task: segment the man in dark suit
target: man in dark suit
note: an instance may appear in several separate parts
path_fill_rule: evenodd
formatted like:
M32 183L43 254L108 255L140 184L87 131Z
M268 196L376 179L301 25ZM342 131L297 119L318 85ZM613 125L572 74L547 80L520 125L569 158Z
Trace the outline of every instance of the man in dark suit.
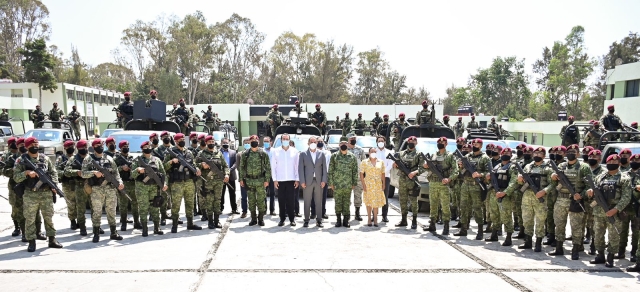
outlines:
M240 218L246 218L247 216L248 204L248 196L246 187L241 186L240 191L241 189L241 202L242 214ZM239 167L243 152L249 149L250 145L249 144L249 139L245 139L244 141L243 139L243 146L239 149L242 149L240 151L236 153L236 157L235 162L231 167L234 171Z
M302 189L304 202L304 227L308 227L310 216L311 202L313 197L316 210L322 210L323 190L328 180L326 163L326 159L324 153L317 149L317 137L311 137L308 142L309 146L308 150L300 153L299 157L298 174L300 185ZM322 222L322 216L317 216L316 227L323 227Z
M221 147L221 152L223 156L230 168L229 185L236 187L235 183L237 179L236 168L236 158L237 154L235 150L230 149L229 141L226 137L221 140L222 149ZM224 184L222 189L221 204L221 211L224 209L225 193L228 189L230 203L232 210L231 214L240 214L237 210L236 194L235 189L231 189L227 184Z

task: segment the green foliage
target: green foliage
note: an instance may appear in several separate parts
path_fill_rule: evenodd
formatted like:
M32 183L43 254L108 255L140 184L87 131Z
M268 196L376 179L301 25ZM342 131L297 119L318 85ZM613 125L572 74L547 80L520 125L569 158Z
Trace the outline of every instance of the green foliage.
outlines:
M25 43L25 48L20 50L20 53L24 58L22 62L22 66L24 69L24 75L23 80L26 82L33 82L38 83L40 91L43 90L49 90L53 93L56 88L57 90L56 80L51 71L54 67L56 65L53 56L47 51L47 47L44 39L36 39L36 40ZM41 97L41 91L40 93L40 99Z

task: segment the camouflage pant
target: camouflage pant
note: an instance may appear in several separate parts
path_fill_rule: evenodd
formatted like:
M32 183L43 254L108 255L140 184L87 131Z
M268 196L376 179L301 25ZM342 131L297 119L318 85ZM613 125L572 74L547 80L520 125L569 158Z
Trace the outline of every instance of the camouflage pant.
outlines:
M407 215L409 210L409 204L411 204L411 210L413 215L418 215L418 196L414 196L410 195L413 193L415 183L410 180L406 180L401 178L399 182L399 201L402 215Z
M341 214L345 216L350 216L351 194L351 189L346 188L344 189L338 189L334 190L334 195L335 209L336 215L340 215Z
M52 218L54 213L52 196L50 190L35 192L26 189L23 197L25 225L26 237L27 240L36 240L36 231L40 224L36 222L36 218L40 210L45 224L46 236L56 236L56 231L53 224Z
M84 190L84 180L75 180L75 198L76 214L77 222L79 226L85 226L86 218L85 214L87 201L89 200L89 195L86 194Z
M195 186L193 180L187 180L182 182L176 182L172 183L171 188L171 192L172 204L171 213L174 225L178 223L179 214L181 203L184 197L186 216L187 219L193 220L193 210L195 194Z
M356 186L353 191L354 196L354 207L358 207L358 208L362 206L363 194L363 189L362 184L360 180L358 180L358 182Z
M204 206L207 211L207 216L213 216L214 214L221 215L221 203L223 183L219 180L214 183L208 183L206 186L206 190L207 194L205 200L206 200ZM266 204L265 206L265 212L266 210Z
M624 209L624 211L620 212L619 220L621 221L621 229L619 229L620 233L620 248L626 248L628 243L629 231L629 225L631 225L632 236L631 240L632 244L637 244L639 237L639 232L635 214L632 203L631 206Z
M278 127L271 126L271 134L272 138L276 139L275 138L276 136L275 132L276 134L276 128Z
M480 187L476 185L474 181L465 180L461 187L460 215L461 222L465 224L469 224L472 211L474 214L474 218L479 227L482 228L483 223L482 212L481 191Z
M439 182L432 182L429 186L430 215L431 220L437 220L439 206L442 208L442 221L447 222L450 220L451 216L450 202L451 198L451 192L448 186L444 185Z
M214 131L214 123L212 122L206 122L205 125L212 131Z
M489 223L492 223L492 219L490 209L490 201L489 199L485 199L481 206L482 210L482 215L486 216L485 217L485 221Z
M562 242L566 236L567 215L571 225L572 242L574 246L578 246L582 244L584 235L584 212L569 212L569 207L572 199L565 197L561 193L556 201L553 216L554 216L556 240Z
M180 130L182 134L187 135L188 135L187 130L188 132L188 128L186 126L182 125L180 125Z
M522 209L522 198L523 194L519 190L515 190L517 191L514 191L512 196L514 197L512 198L513 204L513 208L514 218L516 218L519 223L520 226L523 226Z
M15 194L14 188L17 183L13 182L13 180L10 180L8 185L9 193L9 202L12 207L11 218L20 224L24 221L23 206L23 199L19 197Z
M80 127L78 123L71 123L72 127L73 133L71 134L77 137L82 137L80 130Z
M256 207L258 212L263 214L266 213L266 203L265 205L266 191L264 185L264 179L246 179L247 194L248 198L249 210L252 213L256 213Z
M546 236L544 230L546 221L547 211L547 207L546 202L540 203L536 197L534 192L529 189L527 189L523 195L522 204L522 209L523 225L525 228L525 234L530 236L543 238L542 237ZM535 233L534 230L534 223L535 225Z
M92 216L92 227L100 227L101 223L102 212L102 208L104 205L106 213L109 226L116 226L116 222L115 217L117 202L116 190L112 186L109 185L105 186L93 186L93 190L91 196Z
M128 208L129 203L131 203L132 214L136 222L139 220L139 215L138 202L136 197L135 188L135 181L124 181L123 183L125 187L125 191L127 195L131 198L131 202L127 197L123 195L118 192L118 203L120 215L120 222L122 223L126 222L127 218Z
M492 190L488 192L487 199L490 203L490 212L492 220L493 226L492 225L493 230L501 230L503 223L507 233L514 233L513 217L512 216L513 204L511 196L508 195L503 197L501 203L498 203L498 199L496 197L496 192Z
M617 253L619 249L620 235L616 231L614 227L608 220L605 214L600 207L599 209L594 211L594 236L595 246L596 250L603 253L606 247L607 247L607 252L610 253ZM615 225L618 230L622 229L621 228L621 221L616 218ZM606 246L604 238L606 231L608 234L608 247Z
M62 183L62 189L65 194L64 198L67 205L67 215L69 220L76 220L77 216L76 202L75 187L75 183L71 181L71 182Z
M459 209L460 208L461 192L461 183L455 182L453 186L453 190L451 198L451 202L452 206Z
M206 200L206 198L202 196L201 188L203 183L202 180L198 179L195 184L196 192L198 200L198 205L202 215L207 214L208 214Z
M587 229L593 229L594 221L593 213L593 209L590 205L585 203L584 206L586 213L585 211L585 215L583 219L584 225Z
M554 211L556 202L558 197L558 193L555 189L549 193L545 195L545 201L547 204L547 212L546 227L546 231L550 234L555 234L556 226L554 222L555 222L555 215ZM564 235L560 234L558 234L562 236ZM566 226L566 221L565 224Z
M160 208L159 208L161 216L168 216L167 214L167 210L171 208L169 200L170 202L171 196L168 194L171 194L171 187L170 185L166 192L162 192L161 195L164 199L164 202ZM150 197L153 198L153 197L154 196Z
M153 222L158 223L160 222L159 208L151 206L150 201L157 195L158 187L155 185L144 185L144 183L136 181L135 186L135 192L138 203L139 213L141 223L144 227L147 223L148 214L152 214L151 215Z

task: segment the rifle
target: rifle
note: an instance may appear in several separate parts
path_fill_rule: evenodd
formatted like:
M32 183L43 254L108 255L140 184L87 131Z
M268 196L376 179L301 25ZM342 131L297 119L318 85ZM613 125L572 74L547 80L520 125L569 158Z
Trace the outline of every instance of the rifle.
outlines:
M454 153L461 161L463 166L467 172L471 175L475 172L476 172L476 168L472 165L471 164L467 158L463 155L462 154L458 148ZM482 193L482 200L483 202L486 198L487 192L487 187L485 183L479 178L474 178L474 181L480 186Z
M33 171L37 174L39 181L35 186L34 189L39 189L44 183L52 190L53 196L53 202L56 203L56 198L55 194L57 193L61 199L64 197L64 193L57 185L57 183L53 182L50 176L43 169L38 167L31 162L30 158L26 153L22 157L22 163L29 168L33 169Z
M605 213L609 211L609 206L604 196L600 190L595 184L591 176L588 176L583 179L587 182L587 185L592 189L594 198L596 203L602 208ZM612 225L618 234L620 233L616 226L615 225L615 217L611 216L611 217L605 215L610 224Z
M640 201L637 200L633 194L633 191L631 197L632 198L634 205L634 210L637 218L640 217ZM635 191L636 181L640 176L636 173L632 171L628 171L627 173L631 176L632 179L631 186Z
M204 162L208 165L210 170L211 170L210 175L214 173L224 178L225 175L212 160L210 160L204 157L200 157L199 159L203 162ZM227 182L224 183L232 190L236 190Z
M428 153L426 157L421 151L418 155L422 157L425 161L429 167L429 171L433 173L437 176L440 181L444 180L445 178L441 170L438 165L435 164L433 160L431 160L432 156Z
M533 192L537 194L540 190L534 183L531 177L526 173L524 171L520 165L520 164L516 163L515 165L516 169L518 172L523 178L525 182L525 185L519 190L524 193L524 192L528 187L532 189ZM542 203L545 201L544 198L538 198L539 202Z
M96 160L92 159L91 160L91 161L93 165L104 177L106 182L110 183L117 190L128 199L131 201L133 200L128 196L123 188L122 190L118 188L120 184L114 175L107 169L101 166Z
M201 110L202 113L204 114L207 121L213 120L212 114L208 114L210 113L203 111L205 110Z
M496 174L495 169L490 159L489 163L490 169L490 174L489 172L490 177L490 181L491 185L496 192L496 193L500 191L500 189L497 178ZM504 197L500 197L502 198L497 198L497 200L499 207L501 211L503 210L502 201ZM499 167L499 164L498 166L495 167Z
M167 154L171 155L171 157L177 158L182 167L185 167L195 175L197 173L197 169L194 166L187 162L185 158L181 154L177 153L172 149L171 148L167 148ZM197 177L201 179L205 182L207 182L201 175Z
M552 169L554 170L558 177L559 181L564 187L568 189L571 195L571 200L574 201L573 196L577 193L574 187L569 180L564 172L560 171L560 170L557 165L554 161L550 160L549 163ZM581 208L583 212L586 212L580 201L576 201Z
M142 181L143 183L147 183L150 179L154 181L158 188L157 194L156 197L160 196L161 199L160 192L163 192L169 196L169 194L162 190L164 187L164 179L156 173L156 170L155 170L147 163L142 159L142 156L138 156L137 160L138 160L139 165L144 168L144 172L146 176ZM155 197L154 199L150 200L150 202L155 201Z
M401 159L399 159L399 154L395 152L395 156L390 153L386 158L391 160L396 163L396 164L401 171L408 177L411 172ZM412 180L416 185L421 186L418 180L416 176L418 175L414 176Z
M592 127L587 131L595 138L598 139L603 135L596 132L596 128Z
M119 110L119 109L115 107L111 110L114 111L120 114L126 118L127 119L131 119L133 118L129 115Z

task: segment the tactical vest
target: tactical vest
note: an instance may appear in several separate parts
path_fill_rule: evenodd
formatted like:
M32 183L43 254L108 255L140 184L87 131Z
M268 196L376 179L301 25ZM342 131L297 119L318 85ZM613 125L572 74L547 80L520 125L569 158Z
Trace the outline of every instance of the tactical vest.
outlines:
M280 115L278 111L272 111L269 117L273 121L275 125L279 125L282 121L281 120Z
M151 158L146 161L145 161L162 180L161 174L159 171L159 167L157 161L159 161L152 158ZM143 175L139 175L136 179L136 181L143 182L145 186L146 185L156 185L156 182L152 179L151 178L147 179L147 175L145 174ZM147 160L147 159L143 157L142 160Z
M481 154L477 156L475 156L472 154L470 154L467 158L470 164L477 170L478 164L483 155ZM465 171L464 176L470 178L472 177L472 173L466 172L466 168Z
M533 181L535 186L540 190L547 186L548 184L546 177L546 176L543 172L546 167L546 165L540 165L539 167L537 166L531 168L529 174L529 175Z
M380 123L380 130L378 134L382 135L386 135L388 133L389 123L384 123L384 121L381 125Z
M450 167L447 165L445 165L445 160L446 156L450 153L444 152L446 153L442 155L438 155L438 153L436 153L435 158L434 165L435 163L442 173L443 177L447 178L448 177L450 176ZM433 174L430 175L430 179L432 175L435 179L436 178L435 174Z
M104 155L100 158L99 158L92 154L90 154L91 159L92 159L97 162L101 166L110 172L112 172L112 167L111 163L108 159L109 156L105 155ZM88 179L88 184L91 186L100 186L104 183L105 179L105 177L103 176L99 178L94 176ZM97 170L91 165L90 165L90 169Z
M430 122L431 118L431 112L428 110L421 110L419 116L419 124L425 124Z
M59 173L63 173L64 171L64 167L67 163L69 159L66 155L60 155L56 163L56 167ZM66 183L71 181L72 179L69 177L62 175L60 175L59 178L60 183Z
M612 177L607 178L609 179L603 179L600 183L598 187L603 195L609 206L610 207L614 204L616 197L617 192L621 191L621 186L619 185L617 180L613 180ZM604 210L605 212L609 210Z
M324 120L324 116L322 111L315 111L312 116L316 119L316 123L318 124L326 122Z
M212 111L208 111L205 113L205 117L206 121L207 122L211 123L215 121L213 116L213 112Z
M499 164L501 165L496 165L494 170L495 170L498 183L498 188L499 186L500 190L504 190L508 187L511 177L509 170L511 165L511 161L505 165Z
M176 123L177 123L181 126L188 121L189 115L189 114L185 108L179 107L174 113L174 114L176 117Z
M119 167L125 165L127 165L130 169L131 167L131 163L130 158L125 156L119 155L114 160L117 166ZM131 169L128 171L119 171L120 176L123 181L134 181L131 177Z
M350 118L346 118L342 121L344 129L350 129L352 125L352 120Z
M223 164L222 162L224 158L219 151L214 152L209 152L209 155L202 155L207 159L211 161L217 166L220 171L223 171ZM222 177L218 177L218 175L213 170L209 169L208 169L204 172L208 171L209 172L204 175L213 178L224 178Z
M128 115L128 116L132 117L133 113L133 103L129 101L125 101L123 102L122 102L119 109L120 109L120 111Z
M60 113L59 109L55 108L57 109L52 109L50 112L50 119L53 121L58 121L60 117Z
M417 155L417 153L414 149L414 151L404 151L400 156L401 159L410 171L414 171L418 169L418 167L417 163L414 163L414 159Z
M84 159L78 154L76 154L73 159L74 159L73 163L71 165L71 169L77 172L78 171L82 171L82 163ZM74 180L79 181L83 181L84 179L80 176L76 176L78 177L73 177Z
M182 182L187 180L192 179L192 173L190 173L189 169L185 167L180 163L172 164L168 170L169 182L171 183L178 182ZM177 148L173 148L173 151L182 154L184 159L190 164L193 164L193 156L187 155L188 151L182 152Z
M607 115L603 121L604 123L604 127L609 131L614 131L622 127L618 119L615 115L609 114L607 114Z
M45 171L43 172L48 172L48 168L46 163L45 160L45 155L40 153L38 156L37 160L34 164L37 168L42 169ZM23 183L26 189L33 189L35 188L37 183L40 181L38 177L30 178L32 177L27 176L26 180ZM30 159L31 159L29 155L28 154L24 154L21 156L21 160ZM36 171L31 166L24 164L25 170ZM43 183L40 187L44 186L44 184Z
M579 172L580 170L580 162L576 162L575 164L571 166L567 163L562 170L565 175L573 186L576 192L580 193L584 190L585 186L584 182ZM564 185L560 184L558 185L560 186L559 191L568 195L569 191Z
M455 125L455 130L458 132L462 131L463 123L461 122L456 122Z

